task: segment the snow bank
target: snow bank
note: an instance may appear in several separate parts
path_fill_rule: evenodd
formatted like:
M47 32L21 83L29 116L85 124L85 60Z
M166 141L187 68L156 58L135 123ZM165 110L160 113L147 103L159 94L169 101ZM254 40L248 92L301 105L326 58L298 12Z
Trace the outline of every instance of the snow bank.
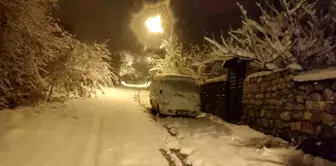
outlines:
M207 115L197 119L170 118L162 119L158 119L158 122L170 130L173 129L178 133L176 137L179 141L180 153L185 154L189 154L185 162L194 166L226 166L228 165L241 166L257 164L262 166L277 165L272 163L286 163L286 159L282 156L292 150L287 147L280 143L276 144L275 142L283 142L278 140L277 140L251 129L246 126L238 126L226 123L215 117ZM275 144L274 148L282 147L282 151L276 151L271 148L269 148L267 152L261 148L267 145L267 141L264 140L272 140Z
M144 84L127 84L126 82L122 81L121 80L121 84L126 87L135 88L148 88L151 84L151 82L148 82Z
M329 161L316 157L303 154L300 156L299 151L295 150L295 147L291 147L287 142L279 138L272 137L256 131L246 126L240 126L227 123L219 118L206 114L197 119L171 118L158 119L158 122L170 130L176 131L176 139L174 145L178 144L180 153L188 155L184 162L193 166L245 166L249 165L268 166L275 166L293 164L292 166L305 166L301 163L308 163L313 161L313 166L332 166Z
M309 154L304 154L303 151L299 150L298 150L291 152L289 156L290 156L288 160L288 165L293 166L336 166L336 163L331 162L320 157L315 157Z
M294 77L294 81L300 82L311 81L325 80L330 79L336 79L336 67L329 67L331 68L322 69L318 69L310 71L304 72L303 72Z
M187 164L191 164L193 166L245 166L249 165L268 166L275 166L293 164L290 166L304 166L303 161L304 154L300 155L300 151L295 150L295 147L291 147L287 142L281 139L266 135L252 129L247 126L236 125L230 124L217 117L204 113L203 113L196 118L198 119L178 118L158 118L157 121L159 123L170 131L173 131L176 135L175 137L169 136L166 137L165 141L167 148L176 150L183 154L189 154L185 161ZM314 157L314 166L336 166L335 164L318 157ZM147 90L145 94L144 98L148 98Z

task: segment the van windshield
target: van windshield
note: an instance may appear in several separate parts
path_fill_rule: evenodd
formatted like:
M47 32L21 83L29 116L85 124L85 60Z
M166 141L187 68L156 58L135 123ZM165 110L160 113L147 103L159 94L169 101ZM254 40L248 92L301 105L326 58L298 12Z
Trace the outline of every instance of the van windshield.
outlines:
M164 84L172 87L176 90L178 91L187 92L197 92L199 91L199 87L194 80L190 79L189 81L189 79L185 79L181 80L176 79L174 80L164 80Z

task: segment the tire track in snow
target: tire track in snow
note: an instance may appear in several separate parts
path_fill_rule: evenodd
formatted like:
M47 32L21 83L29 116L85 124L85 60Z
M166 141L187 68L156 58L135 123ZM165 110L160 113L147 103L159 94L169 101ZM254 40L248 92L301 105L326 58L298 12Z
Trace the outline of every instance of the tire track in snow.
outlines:
M81 166L99 166L98 158L98 156L97 154L99 151L98 147L99 143L98 143L101 139L98 138L101 137L101 131L100 131L102 126L100 114L102 113L98 112L98 110L93 120L91 129L90 130L89 137L86 143L83 157L82 161L80 165Z
M191 165L186 163L185 160L188 156L186 155L181 154L178 150L173 149L169 149L170 152L167 152L167 151L163 149L159 149L160 152L167 161L168 161L169 165L170 166L193 166ZM151 112L151 108L147 108L145 104L141 102L141 91L139 90L140 91L136 94L135 95L134 99L138 102L139 106L143 107L146 113L150 114L150 116L154 121L156 124L160 125L162 125L158 123L157 118L161 118L159 117L158 117ZM167 131L171 136L176 137L176 133L171 132L170 128L164 127L168 130ZM173 156L173 155L175 155L174 159ZM175 161L178 160L180 161Z
M100 166L101 164L100 165L100 160L99 158L102 147L102 138L103 130L104 118L99 118L101 119L99 123L98 135L96 136L98 137L97 140L98 141L96 145L95 154L95 166Z
M169 152L167 152L163 149L159 149L160 152L168 162L169 164L169 166L177 166L172 158L168 153Z
M98 100L97 106L101 111L101 116L100 114L102 124L101 135L101 142L97 142L97 154L100 154L95 166L120 165L145 165L143 166L156 165L161 166L168 165L168 163L158 150L165 144L158 135L163 130L156 131L156 124L151 124L150 118L142 112L140 108L137 104L137 102L126 100L123 98L117 98L118 102L110 103L110 98L102 98L102 100ZM130 91L126 97L131 98L135 95L134 91ZM142 136L137 138L140 134Z
M180 166L193 166L191 165L186 163L185 160L188 156L189 155L184 155L179 152L179 151L174 149L170 149L172 153L176 155L176 157L180 160L182 165Z

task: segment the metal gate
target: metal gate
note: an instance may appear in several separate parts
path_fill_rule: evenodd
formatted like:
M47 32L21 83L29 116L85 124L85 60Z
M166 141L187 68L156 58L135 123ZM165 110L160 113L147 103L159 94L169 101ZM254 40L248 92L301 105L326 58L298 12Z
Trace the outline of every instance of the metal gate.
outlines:
M225 93L226 87L226 82L224 81L219 81L221 82L216 82L205 84L201 86L201 107L202 111L207 113L215 115L224 119L224 115L226 104L226 97Z
M226 62L224 67L228 67L228 74L226 88L227 88L226 93L226 108L224 118L225 121L233 123L239 123L241 119L242 114L243 102L242 104L243 90L243 84L245 77L246 79L246 74L247 62L245 61L240 60L236 59L234 59L227 62Z

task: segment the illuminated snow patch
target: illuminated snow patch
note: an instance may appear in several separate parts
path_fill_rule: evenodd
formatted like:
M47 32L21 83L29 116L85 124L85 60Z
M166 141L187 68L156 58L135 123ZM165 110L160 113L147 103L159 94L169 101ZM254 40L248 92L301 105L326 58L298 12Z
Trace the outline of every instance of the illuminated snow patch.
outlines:
M127 84L126 82L122 81L121 80L121 84L126 87L135 88L148 88L151 84L151 82L148 82L144 84Z

